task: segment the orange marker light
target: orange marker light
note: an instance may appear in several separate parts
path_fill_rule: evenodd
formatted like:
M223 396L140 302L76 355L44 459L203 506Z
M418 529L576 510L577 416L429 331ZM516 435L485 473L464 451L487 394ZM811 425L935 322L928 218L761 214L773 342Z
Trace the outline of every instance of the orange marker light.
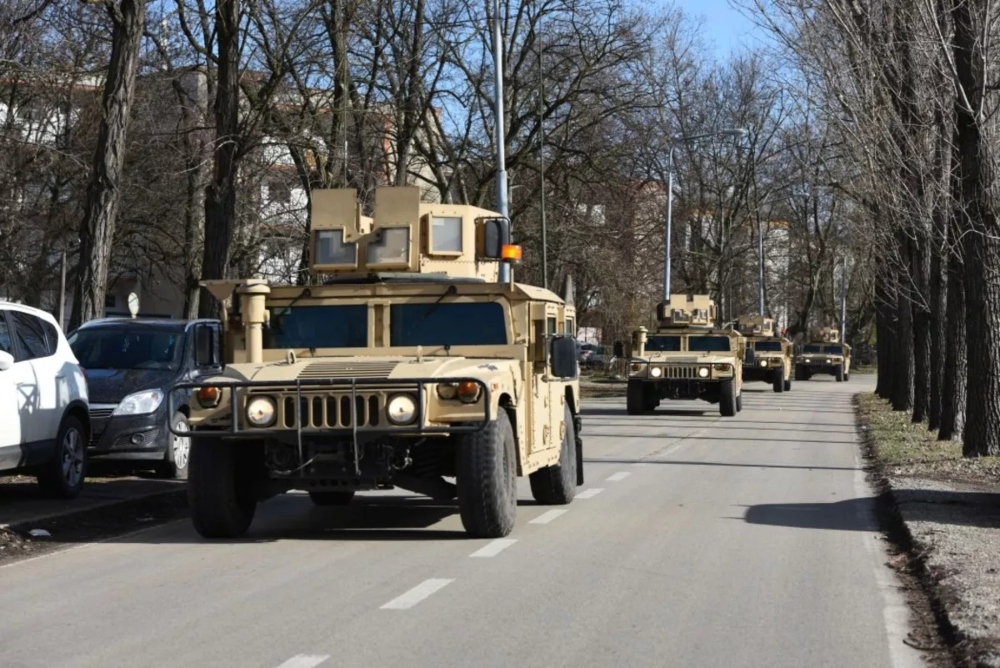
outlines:
M522 249L520 245L504 244L501 250L501 259L513 262L520 262L522 258Z
M459 383L457 393L460 400L465 403L470 403L474 402L478 399L480 391L478 383L471 381L462 381Z
M216 387L210 387L201 387L197 393L198 402L204 407L210 408L216 406L219 402L221 398L221 391Z

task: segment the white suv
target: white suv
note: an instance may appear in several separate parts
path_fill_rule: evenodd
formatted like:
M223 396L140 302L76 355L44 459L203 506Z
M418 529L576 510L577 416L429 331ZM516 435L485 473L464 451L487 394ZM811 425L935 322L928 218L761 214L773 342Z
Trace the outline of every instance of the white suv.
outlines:
M0 300L0 435L0 472L21 472L36 476L44 492L49 495L64 498L75 498L82 488L86 472L86 454L89 435L89 402L85 376L63 333L52 316L41 310Z

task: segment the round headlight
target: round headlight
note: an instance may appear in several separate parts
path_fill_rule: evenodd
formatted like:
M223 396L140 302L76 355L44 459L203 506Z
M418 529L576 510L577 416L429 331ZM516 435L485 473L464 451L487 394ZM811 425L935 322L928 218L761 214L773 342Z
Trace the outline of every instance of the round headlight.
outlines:
M276 407L274 401L268 397L257 397L250 400L247 405L246 412L247 420L252 426L260 428L269 426L274 422L276 414Z
M655 378L661 377L662 373L662 369L658 367L652 367L650 370L650 375Z
M440 398L446 400L451 400L456 398L458 390L458 383L439 383L437 386L437 393Z
M700 367L698 370L698 376L702 378L706 378L709 376L710 372L709 368L705 367Z
M762 367L766 367L767 365L767 360L762 359L761 361L760 359L760 366Z
M408 395L401 394L393 396L388 403L386 410L388 419L395 424L400 425L408 424L414 420L416 412L416 403L412 396Z

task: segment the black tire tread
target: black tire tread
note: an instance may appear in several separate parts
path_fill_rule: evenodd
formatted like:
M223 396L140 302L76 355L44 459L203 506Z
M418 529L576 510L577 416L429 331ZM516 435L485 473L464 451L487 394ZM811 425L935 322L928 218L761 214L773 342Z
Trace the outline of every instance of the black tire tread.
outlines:
M516 446L510 420L505 409L500 409L496 420L491 422L481 431L465 436L459 446L457 456L457 481L458 503L462 524L470 536L478 538L499 538L508 535L513 528L516 516ZM510 457L509 480L503 480L503 466L499 456Z
M560 448L560 456L558 464L545 467L534 472L528 476L533 497L540 505L567 505L575 498L577 472L575 432L572 412L567 404L564 408L564 417L566 424L566 432Z
M252 490L246 488L247 480L243 480L244 487L240 486L242 475L235 445L218 439L200 438L191 443L187 489L192 522L197 532L204 538L239 538L245 535L252 521L256 508L256 502Z
M83 423L73 415L65 415L60 425L56 438L56 449L52 459L38 472L37 481L43 495L52 498L67 499L73 499L78 496L85 482L88 460L86 452L86 446L88 435ZM71 426L77 428L84 445L83 475L78 486L71 488L67 486L62 474L62 443L66 433Z

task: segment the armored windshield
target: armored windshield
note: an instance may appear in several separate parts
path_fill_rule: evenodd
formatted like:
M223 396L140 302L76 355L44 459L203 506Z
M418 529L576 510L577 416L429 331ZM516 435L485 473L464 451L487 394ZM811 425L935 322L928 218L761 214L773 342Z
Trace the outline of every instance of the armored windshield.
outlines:
M353 305L321 306L294 306L287 308L272 308L270 323L264 330L264 347L273 349L291 348L362 348L368 346L368 306L363 304Z
M471 303L451 302L435 303L420 303L398 304L390 306L390 346L455 346L478 345L507 345L507 335L503 305L495 302L481 302Z
M754 348L756 351L767 352L781 352L782 348L782 345L780 341L759 341L754 343Z
M688 350L692 352L721 352L730 350L730 338L723 336L691 336L688 340Z
M681 336L651 336L646 339L645 350L648 352L673 352L681 350Z
M830 354L834 354L839 355L843 354L843 349L841 345L827 345L825 351Z
M816 345L812 344L810 345L806 345L804 349L804 353L822 353L822 345Z

